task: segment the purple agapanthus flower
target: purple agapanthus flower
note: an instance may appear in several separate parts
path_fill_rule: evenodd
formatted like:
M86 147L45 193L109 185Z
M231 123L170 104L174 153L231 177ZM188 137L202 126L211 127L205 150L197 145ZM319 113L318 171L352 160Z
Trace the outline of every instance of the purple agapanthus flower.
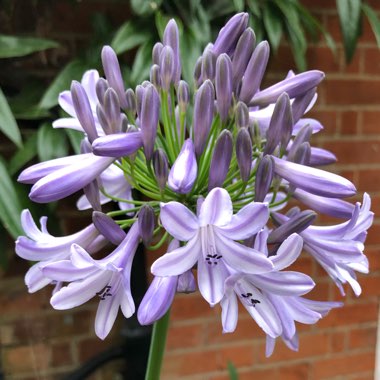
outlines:
M55 292L51 299L51 303L54 308L60 310L69 309L80 305L97 295L100 299L95 321L95 332L99 338L104 339L110 331L113 325L120 307L125 317L128 318L136 311L130 288L130 279L132 263L140 239L138 226L136 222L131 228L126 237L112 253L103 259L95 261L84 248L76 244L72 245L70 260L63 260L45 265L42 269L44 275L55 281L70 282Z
M242 245L235 241L248 238L258 232L267 222L269 215L267 206L262 203L251 203L240 210L237 214L233 215L232 203L228 192L221 188L214 188L205 199L201 206L197 216L184 205L177 202L162 203L160 215L161 222L165 229L176 239L189 242L186 245L164 255L153 264L151 270L155 276L172 276L182 274L198 263L198 285L203 297L213 306L222 299L224 292L224 281L228 275L227 265L244 273L264 273L272 270L273 265L264 254L254 249Z
M24 259L38 262L31 267L26 274L25 279L29 292L33 293L39 290L53 281L42 274L41 268L45 265L60 260L67 259L70 255L70 249L72 244L79 244L85 248L90 252L96 252L106 244L106 240L101 236L93 224L74 234L61 237L56 237L50 234L47 229L47 216L40 219L41 229L36 225L29 210L23 210L21 217L21 223L26 235L18 238L15 246L16 254Z

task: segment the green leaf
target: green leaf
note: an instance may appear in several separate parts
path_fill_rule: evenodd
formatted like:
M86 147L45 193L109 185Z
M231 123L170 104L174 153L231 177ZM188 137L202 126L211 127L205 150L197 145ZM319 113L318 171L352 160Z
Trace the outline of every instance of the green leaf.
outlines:
M238 380L238 374L236 368L230 360L228 363L228 371L230 379L231 380Z
M36 52L45 50L51 48L55 48L60 45L56 42L51 40L45 39L26 37L20 37L4 35L0 35L0 58L5 58L20 57Z
M267 35L271 46L275 52L277 51L280 43L283 31L283 23L282 25L281 15L270 3L266 3L266 5L263 10L263 20Z
M148 37L147 32L139 27L137 24L132 21L128 21L122 25L118 30L115 35L111 43L112 48L114 49L117 54L123 53L135 47L140 45L145 42Z
M10 177L7 171L3 160L0 160L0 179L1 177L0 186L0 220L6 229L10 234L13 238L17 238L18 236L23 235L23 231L20 220L20 216L22 209L20 202L17 196L17 193Z
M0 87L0 129L13 143L19 147L23 146L22 145L22 141L20 132L18 126L6 99Z
M233 0L234 7L236 12L242 12L244 9L244 0Z
M63 130L66 132L66 133L69 139L71 145L73 149L75 154L80 154L80 148L81 142L83 139L83 134L82 132L67 128Z
M358 38L361 32L361 0L336 0L341 29L342 30L344 47L345 51L346 61L349 62L352 60L355 51Z
M362 5L362 9L368 19L377 42L378 47L380 48L380 20L375 11L368 5L363 3Z
M137 51L130 75L130 82L135 85L141 82L149 77L150 66L151 64L151 59L152 43L150 40L145 43L139 47Z
M39 107L46 109L48 109L58 104L58 97L59 93L70 88L71 80L80 80L85 70L88 68L86 63L82 61L78 60L73 60L66 65L63 69L56 77L47 89L39 103Z
M260 18L261 16L261 10L260 3L256 0L247 0L248 6L253 15Z
M8 171L10 175L14 175L28 162L34 158L37 154L37 133L33 132L33 134L27 139L22 148L18 149L14 155L13 155L8 164Z
M130 4L132 8L133 12L140 16L145 15L145 16L156 12L160 7L162 0L131 0Z
M58 129L54 129L51 125L51 123L43 123L39 128L37 134L37 149L39 158L41 161L45 161L56 158L62 157L66 155L68 150L67 143L64 130Z

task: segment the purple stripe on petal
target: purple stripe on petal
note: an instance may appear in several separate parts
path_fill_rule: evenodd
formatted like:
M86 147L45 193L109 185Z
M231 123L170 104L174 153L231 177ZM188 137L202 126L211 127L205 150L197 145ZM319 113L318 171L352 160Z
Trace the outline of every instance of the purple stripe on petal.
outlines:
M232 203L229 193L225 189L221 188L215 188L210 191L206 198L203 202L200 208L199 217L199 222L200 226L215 225L219 227L224 226L230 223L233 214Z

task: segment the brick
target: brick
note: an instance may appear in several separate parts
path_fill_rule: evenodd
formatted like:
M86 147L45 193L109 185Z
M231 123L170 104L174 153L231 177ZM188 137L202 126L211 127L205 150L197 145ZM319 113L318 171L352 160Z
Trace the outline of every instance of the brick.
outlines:
M52 344L51 348L52 350L52 367L59 367L73 364L73 357L70 344L68 343L59 343L55 344Z
M317 109L320 102L318 98L316 105L307 115L307 117L313 118L318 120L325 128L319 133L324 135L324 136L337 134L339 132L338 128L340 124L339 118L341 114L336 111L332 111L323 109L323 110ZM314 136L311 141L313 142L316 140Z
M334 353L338 353L344 351L346 347L346 335L347 335L345 331L344 332L338 331L340 332L333 332L329 334L330 340L330 344L331 352Z
M372 47L374 48L366 48L364 51L364 70L366 74L379 75L380 71L380 52L378 48L376 47Z
M376 224L378 223L376 221L370 228L368 231L368 234L366 239L366 243L367 245L372 244L379 244L380 242L380 224Z
M380 135L380 126L379 122L380 118L380 111L363 111L362 113L363 117L362 122L362 133L365 135L371 134L375 134Z
M378 169L363 169L359 171L359 173L358 190L361 191L371 192L378 191L380 188L380 168L376 168Z
M198 324L175 326L171 326L168 333L167 346L166 345L168 352L173 351L177 349L193 348L197 347L200 348L203 342L204 338L205 323L196 323ZM221 331L218 332L221 334Z
M194 318L208 317L209 318L218 313L218 308L211 308L208 303L204 300L198 292L194 294L180 294L175 297L172 308L172 320L190 320Z
M283 380L305 380L309 379L309 375L311 366L310 363L303 363L299 364L295 364L290 366L282 366L278 368L278 372L280 375L280 379Z
M339 57L334 55L332 51L328 47L322 46L315 46L311 49L308 49L307 54L307 58L308 66L312 69L317 69L325 72L326 73L339 72L340 67L339 66Z
M374 325L373 327L365 327L358 329L350 330L349 335L349 348L352 349L364 348L367 349L371 347L376 347L377 329Z
M48 344L39 343L27 346L9 347L4 349L2 353L2 365L5 373L15 374L24 372L37 373L49 369L51 362L51 349Z
M240 380L265 379L278 380L279 380L277 369L273 368L274 369L255 369L247 371L245 369L244 372L238 369L237 368L239 379ZM209 377L209 380L230 380L230 376L226 375L216 375Z
M360 279L360 283L362 288L362 295L363 297L376 296L380 296L380 275L378 274L379 275L364 276Z
M360 140L350 141L344 141L338 140L326 142L323 143L323 148L327 149L334 153L337 156L339 165L346 164L370 164L380 162L380 139L373 139L369 141Z
M351 104L364 105L378 105L380 102L380 81L378 78L364 79L363 78L354 80L348 79L335 79L329 78L325 80L326 103L330 105L342 105L347 106Z
M354 135L358 133L358 112L354 111L347 111L341 113L341 134L344 135Z
M369 261L369 267L371 272L379 271L380 269L380 265L379 248L375 248L367 247L366 248L364 252L366 255Z
M369 352L371 353L346 354L342 357L333 357L326 359L317 360L313 362L313 370L314 380L318 380L327 379L334 376L342 376L352 374L356 372L361 373L359 372L369 371L374 369L375 361L375 352Z

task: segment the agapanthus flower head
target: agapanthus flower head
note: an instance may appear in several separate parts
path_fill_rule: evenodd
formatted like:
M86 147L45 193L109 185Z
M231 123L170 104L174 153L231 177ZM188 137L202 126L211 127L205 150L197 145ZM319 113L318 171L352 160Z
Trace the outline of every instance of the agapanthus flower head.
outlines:
M59 128L71 128L83 132L80 154L36 164L20 173L19 181L33 186L29 197L36 202L56 201L79 191L83 193L77 203L79 209L93 209L91 224L78 233L60 239L47 233L45 218L41 220L41 229L36 227L29 212L23 211L22 222L26 234L16 241L16 254L28 260L37 261L25 278L31 293L49 284L57 284L50 302L55 309L65 309L78 306L95 296L100 298L95 325L96 334L102 339L109 333L120 307L126 318L136 311L130 287L132 263L140 242L150 251L169 246L150 268L154 278L138 310L137 316L141 324L151 324L166 314L177 292L189 293L198 290L209 306L222 305L222 331L234 332L238 318L238 300L267 335L267 356L272 353L276 338L281 337L290 349L299 349L295 322L314 324L339 303L313 301L304 297L316 285L309 275L286 269L299 257L303 249L315 258L344 294L343 284L349 283L357 296L362 291L355 272L368 273L368 261L364 253L364 240L373 220L369 195L365 194L362 203L353 204L345 199L356 194L356 187L344 177L316 167L336 162L333 152L313 146L313 136L324 128L318 121L304 116L317 101L317 87L325 75L317 69L297 74L290 71L285 79L266 88L263 83L270 54L268 41L256 45L255 33L248 26L248 14L240 13L231 18L221 30L215 41L206 46L194 69L194 84L182 80L178 27L174 20L170 20L163 33L163 41L153 45L150 80L126 90L117 56L110 46L104 47L101 55L105 78L100 78L96 70L87 71L80 82L73 82L71 89L60 94L59 104L72 117L58 119L52 126ZM318 212L344 219L340 225L316 226ZM117 246L103 258L96 260L91 255L108 244ZM104 213L103 204L115 200L120 209ZM292 198L299 201L301 206L282 212ZM138 198L132 200L132 189Z

